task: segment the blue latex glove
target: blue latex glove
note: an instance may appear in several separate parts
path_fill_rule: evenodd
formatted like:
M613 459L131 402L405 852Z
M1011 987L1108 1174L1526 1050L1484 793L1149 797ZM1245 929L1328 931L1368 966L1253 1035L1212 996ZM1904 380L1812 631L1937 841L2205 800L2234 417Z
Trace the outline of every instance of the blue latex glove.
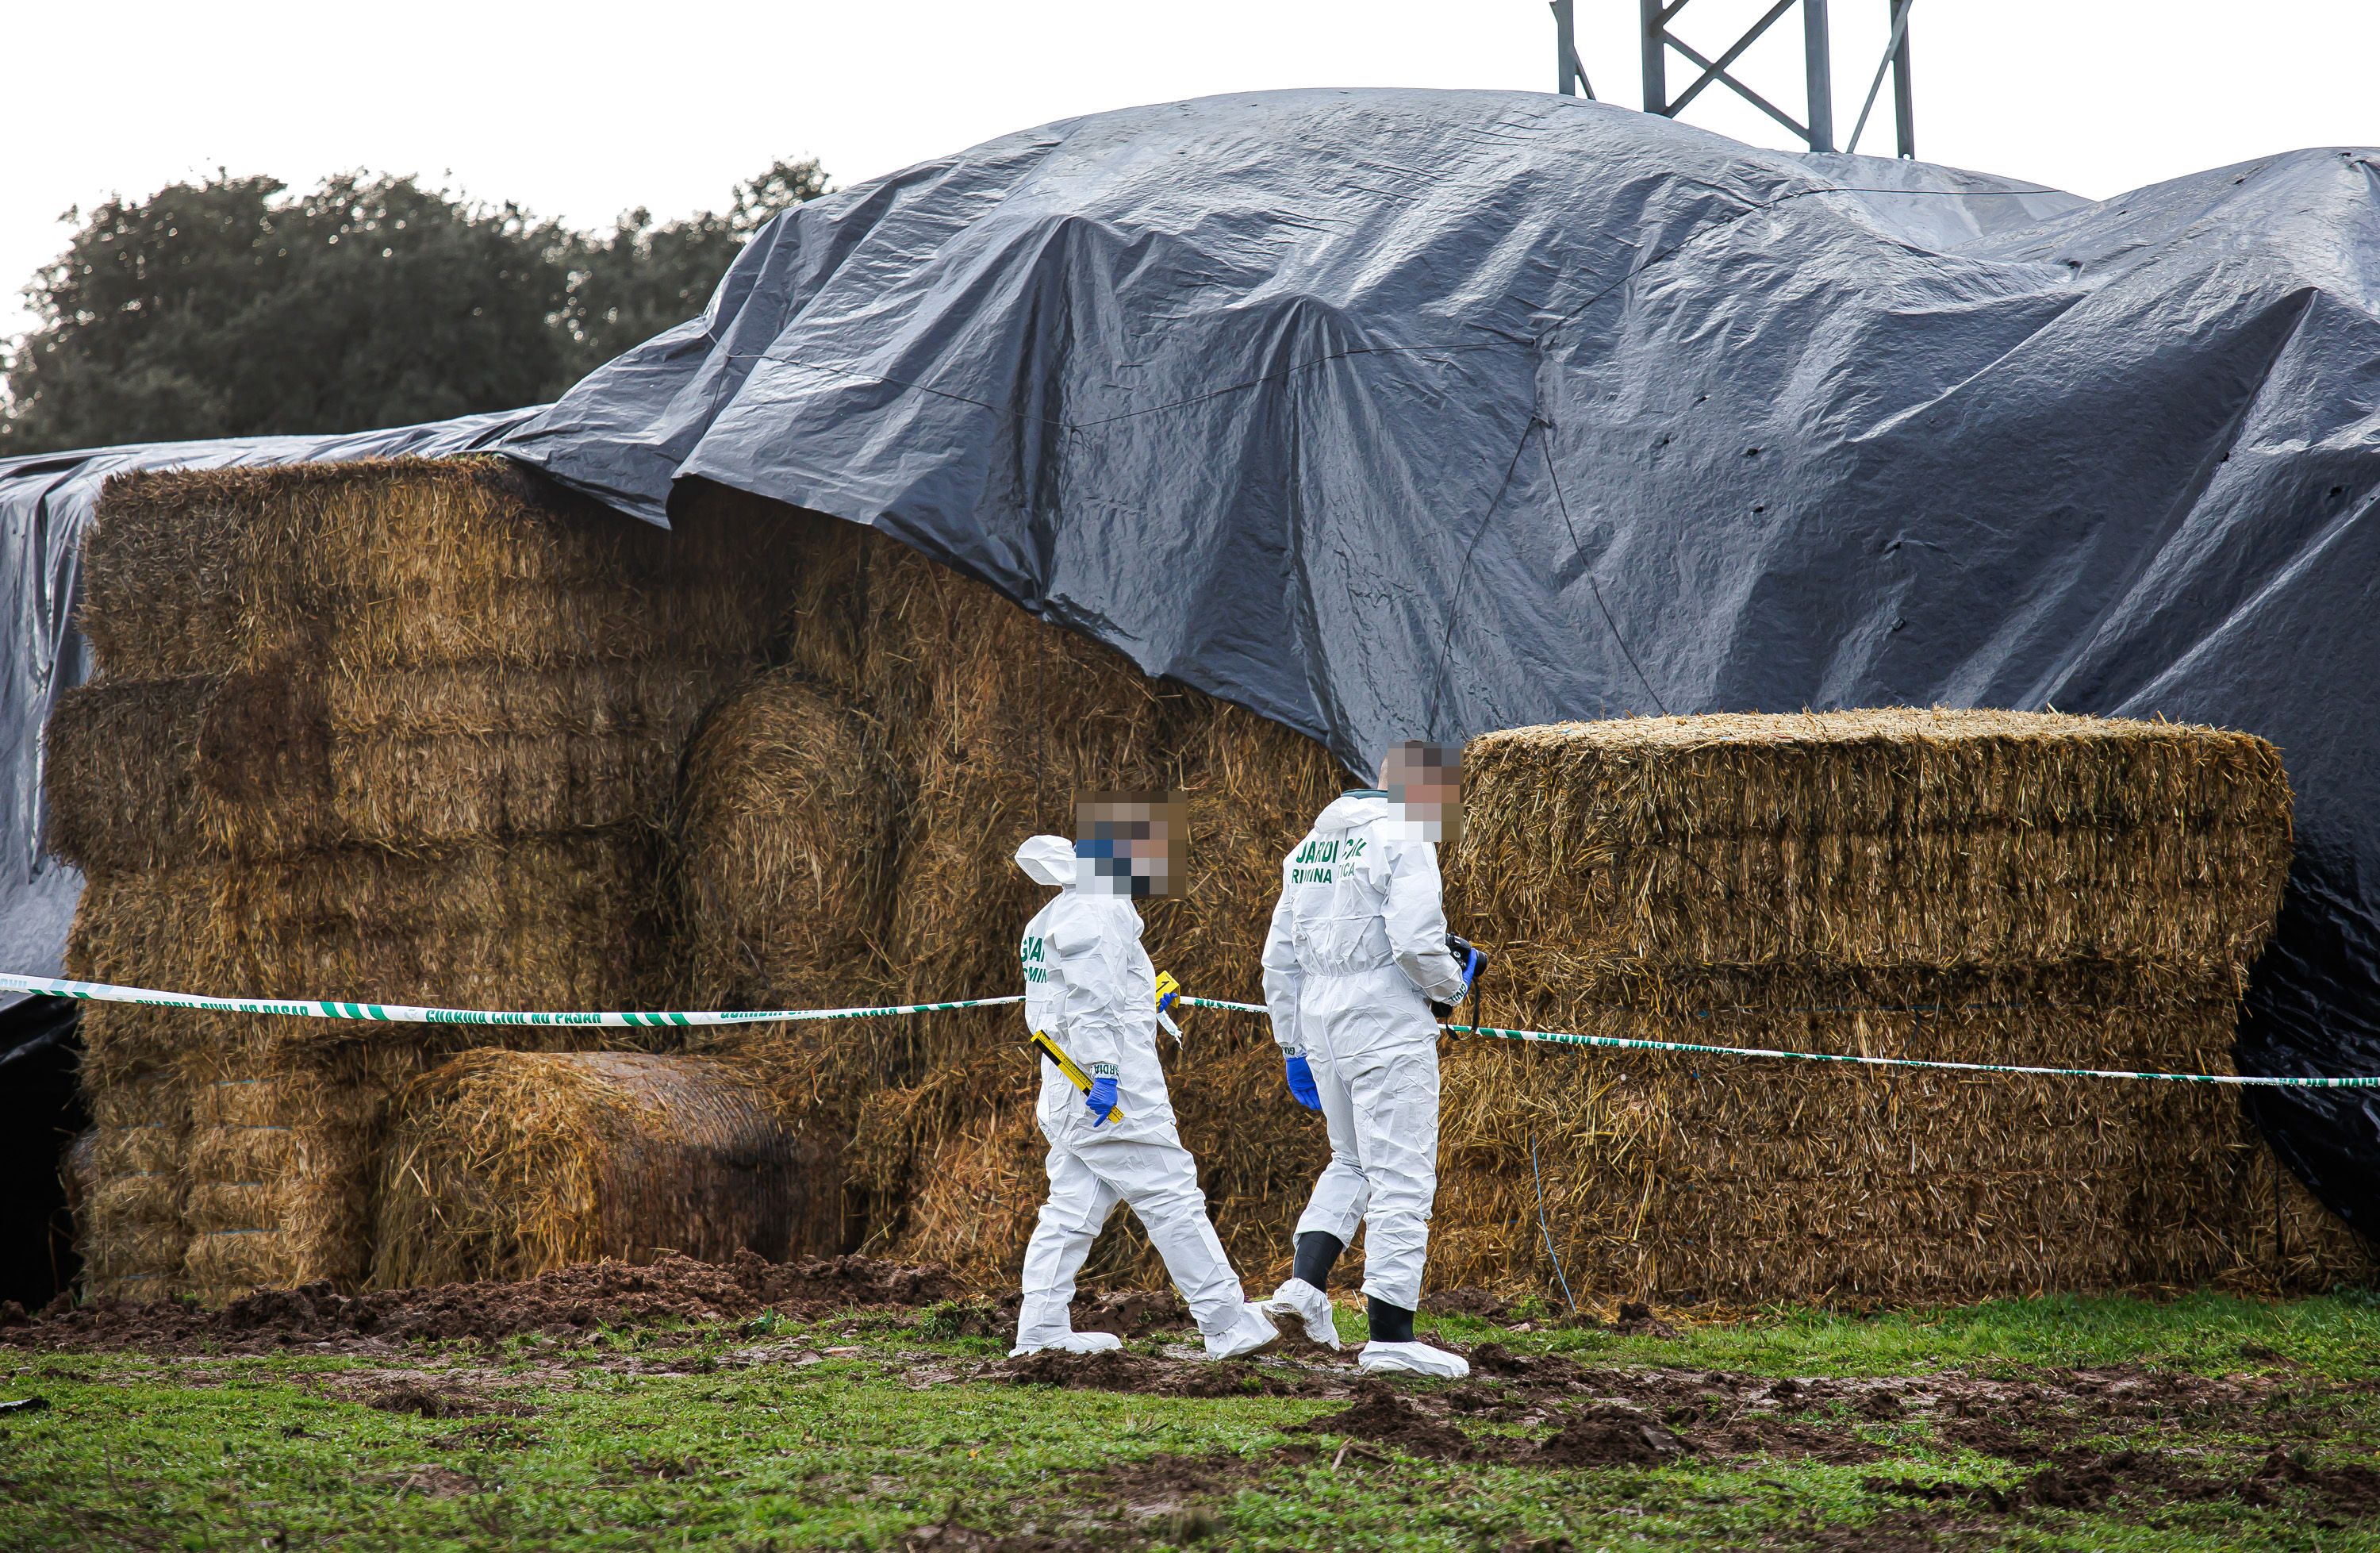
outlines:
M1486 962L1486 958L1483 952L1475 948L1468 948L1463 973L1464 997L1468 997Z
M1116 1107L1118 1094L1118 1081L1114 1075L1099 1075L1094 1078L1086 1098L1086 1105L1095 1118L1093 1124L1094 1130L1106 1123L1109 1112Z
M1452 1002L1445 1003L1431 1000L1428 1005L1434 1016L1442 1021L1448 1019L1463 999L1471 996L1480 974L1484 972L1488 961L1484 953L1457 935L1450 934L1446 936L1447 950L1459 965L1463 986Z
M1302 1055L1293 1055L1285 1058L1286 1080L1294 1099L1304 1107L1312 1110L1320 1110L1318 1094L1307 1058Z

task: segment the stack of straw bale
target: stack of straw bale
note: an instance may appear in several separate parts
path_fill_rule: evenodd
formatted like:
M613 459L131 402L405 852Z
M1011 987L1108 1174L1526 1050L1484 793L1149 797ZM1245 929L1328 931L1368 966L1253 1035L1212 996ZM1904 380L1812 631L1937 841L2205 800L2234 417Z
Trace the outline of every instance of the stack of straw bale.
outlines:
M791 520L803 574L781 666L708 721L688 754L677 842L691 997L701 1007L801 1007L1016 990L1015 935L1049 896L1013 865L1017 843L1035 832L1070 833L1077 789L1184 789L1194 833L1187 895L1145 904L1148 949L1187 986L1241 996L1255 991L1257 943L1276 887L1276 851L1340 786L1335 765L1315 742L1206 694L1145 677L1115 652L1038 622L998 594L868 531L808 516ZM843 1247L947 1262L987 1284L1012 1274L1044 1187L1032 1102L1039 1078L1014 1009L898 1020L728 1028L705 1043L761 1071L788 1125L847 1170ZM1261 1264L1273 1255L1296 1211L1291 1200L1326 1156L1319 1131L1277 1100L1279 1058L1259 1022L1199 1014L1186 1021L1187 1053L1166 1052L1176 1105L1234 1255ZM1134 1231L1102 1243L1093 1271L1145 1280L1160 1275ZM724 513L749 500L716 491L705 499Z
M1787 716L1716 715L1566 725L1483 736L1466 751L1467 836L1448 868L1454 908L1499 956L1488 1022L1631 1038L2069 1068L2227 1072L2240 995L2277 911L2290 853L2289 795L2278 752L2254 737L2198 727L2001 712L1899 710ZM1447 1067L1449 1173L1434 1260L1442 1278L1509 1286L1553 1278L1538 1199L1572 1283L1655 1298L1900 1300L2243 1278L2312 1288L2370 1269L2359 1242L2276 1166L2228 1090L2212 1086L1864 1070L1718 1058L1536 1048L1474 1040Z
M400 1094L391 1132L374 1281L387 1287L493 1278L525 1278L550 1268L609 1257L642 1264L668 1250L722 1263L743 1249L782 1261L795 1243L814 1238L805 1221L824 1206L810 1196L818 1180L771 1115L768 1099L747 1076L709 1058L639 1053L533 1053L484 1049L467 1053L419 1078Z
M1645 719L1491 735L1471 746L1472 831L1446 858L1453 922L1494 948L1490 1021L1637 1037L1989 1061L2225 1070L2244 971L2268 931L2289 856L2288 788L2269 745L2212 729L2004 714L1888 711L1814 717ZM2361 1246L2275 1165L2226 1089L1960 1077L1527 1047L1484 1038L1450 1043L1434 1282L1549 1292L1558 1281L1536 1216L1539 1182L1554 1246L1582 1292L1707 1300L1926 1298L2224 1278L2309 1288L2369 1268ZM800 520L801 599L780 667L708 723L689 753L677 838L692 996L711 1006L786 1006L1012 990L1014 932L1045 898L1008 861L1025 835L1065 828L1077 787L1183 787L1193 804L1190 893L1144 910L1154 960L1200 994L1251 1000L1280 860L1341 780L1315 743L1133 666L860 529ZM986 1286L1011 1278L1043 1185L1030 1106L1038 1075L1011 1011L891 1022L731 1028L708 1044L762 1072L784 1119L845 1163L844 1244L945 1260ZM1164 1052L1176 1105L1227 1245L1253 1281L1274 1278L1323 1147L1318 1122L1289 1103L1262 1021L1199 1012L1185 1053ZM1122 1229L1094 1253L1095 1278L1159 1277L1136 1232Z
M63 702L51 733L54 843L92 875L69 952L73 975L157 985L500 1007L783 1007L936 999L1014 990L1014 935L1046 898L1009 861L1026 835L1066 828L1078 788L1184 789L1193 823L1187 894L1145 907L1151 957L1198 994L1251 1000L1281 858L1342 780L1312 740L1135 667L866 529L710 489L667 535L538 493L492 464L468 461L135 477L110 486L90 544L86 616L105 675ZM1650 719L1491 734L1469 752L1470 831L1446 858L1452 921L1493 949L1489 1021L1638 1037L2035 1064L2221 1070L2244 973L2270 924L2289 852L2288 789L2270 747L2211 729L1998 714L1892 711L1803 717ZM536 1033L240 1020L95 1006L87 1072L95 1124L84 1229L96 1290L229 1291L249 1281L527 1273L589 1253L752 1243L939 1259L985 1286L1011 1278L1042 1191L1035 1063L1014 1009L692 1032L694 1067L463 1048L541 1045ZM2225 1090L1525 1047L1481 1037L1449 1044L1434 1281L1548 1292L1556 1253L1582 1297L1890 1300L2231 1278L2301 1289L2370 1271L2365 1252L2272 1163ZM1289 1102L1261 1020L1202 1010L1164 1060L1224 1241L1252 1283L1275 1278L1325 1144L1319 1121ZM1093 1281L1160 1276L1138 1233L1120 1229L1094 1252ZM792 1160L784 1202L734 1174ZM685 1190L640 1198L661 1158Z
M501 1008L647 1006L666 989L660 831L686 733L705 708L763 659L788 580L765 525L693 523L665 533L537 488L493 459L127 475L108 484L87 542L82 612L103 674L62 699L48 733L52 846L91 875L67 952L71 975L169 988ZM100 1292L232 1291L254 1282L360 1278L369 1255L373 1155L393 1089L467 1045L540 1043L537 1032L275 1020L96 1005L88 1022L86 1084L98 1125L96 1180L82 1228L91 1287Z

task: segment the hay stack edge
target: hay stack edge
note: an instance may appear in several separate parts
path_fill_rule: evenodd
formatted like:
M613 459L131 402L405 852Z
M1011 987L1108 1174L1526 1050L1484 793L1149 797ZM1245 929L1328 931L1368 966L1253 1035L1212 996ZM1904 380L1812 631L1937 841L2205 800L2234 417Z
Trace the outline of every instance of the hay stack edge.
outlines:
M1066 826L1076 787L1181 787L1194 823L1189 893L1147 909L1151 955L1197 992L1251 999L1281 853L1342 781L1333 761L1304 736L1135 667L866 529L714 488L663 533L561 495L495 459L133 475L109 483L87 544L83 618L103 673L62 699L49 734L52 846L90 875L68 951L71 976L180 989L497 1008L791 1008L1010 991L1014 934L1041 897L1007 862L1023 835ZM2004 712L1895 711L1585 723L1483 735L1467 749L1468 833L1446 856L1451 917L1496 953L1487 1022L1640 1038L2070 1067L2226 1070L2243 979L2273 921L2289 857L2289 793L2277 752L2253 737L2205 728ZM593 1256L859 1252L941 1261L984 1288L1012 1278L1041 1191L1034 1068L1007 1009L886 1020L638 1032L342 1023L89 1005L84 1074L95 1131L79 1151L79 1230L92 1293L222 1299L261 1282L404 1283L524 1274ZM2208 1281L2300 1290L2373 1276L2369 1249L2279 1168L2227 1089L1694 1058L1463 1039L1449 1043L1434 1283L1550 1295L1556 1252L1583 1299L1902 1301ZM1324 1145L1319 1124L1287 1102L1261 1021L1202 1010L1166 1065L1221 1234L1252 1283L1274 1278ZM1094 1252L1092 1285L1161 1277L1138 1232L1120 1219Z

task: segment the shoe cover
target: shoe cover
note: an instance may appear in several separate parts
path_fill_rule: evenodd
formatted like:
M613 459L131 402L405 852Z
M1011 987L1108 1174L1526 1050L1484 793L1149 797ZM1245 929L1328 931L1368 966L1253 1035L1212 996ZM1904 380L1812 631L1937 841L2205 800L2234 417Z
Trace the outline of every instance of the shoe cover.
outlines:
M1035 1352L1051 1350L1081 1354L1116 1351L1123 1345L1121 1338L1113 1334L1097 1331L1076 1332L1069 1331L1021 1342L1010 1351L1009 1357L1020 1357Z
M1282 1339L1261 1306L1251 1302L1242 1304L1240 1317L1221 1338L1208 1338L1206 1344L1206 1357L1211 1360L1224 1360L1252 1356L1275 1347Z
M1420 1342L1389 1342L1372 1341L1366 1344L1357 1356L1360 1369L1369 1373L1406 1373L1449 1378L1462 1378L1471 1373L1467 1361L1461 1356Z
M1335 1351L1342 1346L1333 1318L1332 1308L1327 1293L1300 1278L1293 1278L1283 1282L1262 1308L1269 1315L1293 1315L1302 1325L1305 1336L1312 1341Z

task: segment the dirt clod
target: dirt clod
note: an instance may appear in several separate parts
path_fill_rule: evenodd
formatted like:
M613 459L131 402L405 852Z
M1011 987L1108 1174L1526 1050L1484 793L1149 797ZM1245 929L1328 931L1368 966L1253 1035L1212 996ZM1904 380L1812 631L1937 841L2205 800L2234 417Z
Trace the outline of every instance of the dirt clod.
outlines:
M477 1493L482 1486L475 1478L442 1465L431 1464L415 1468L402 1475L395 1484L395 1492L400 1496L417 1494L434 1498L447 1498Z
M1546 1463L1569 1466L1658 1465L1686 1454L1688 1444L1671 1429L1633 1408L1598 1404L1566 1417L1559 1430L1537 1447L1536 1457Z
M1995 1418L1976 1417L1955 1420L1943 1426L1943 1432L1950 1440L1970 1449L2018 1464L2034 1464L2046 1460L2046 1452L2022 1438L2006 1424Z
M1525 1378L1535 1382L1558 1384L1583 1377L1584 1372L1575 1361L1557 1355L1523 1355L1500 1343L1491 1340L1474 1345L1467 1357L1475 1373L1501 1376Z
M379 1388L362 1399L365 1406L379 1411L407 1414L434 1420L496 1415L516 1417L532 1415L534 1410L519 1402L488 1399L458 1388L440 1388L411 1382L400 1382Z
M1513 1309L1513 1302L1485 1290L1470 1288L1433 1291L1427 1296L1427 1306L1434 1314L1468 1315L1492 1321L1504 1321Z
M1390 1445L1427 1459L1448 1461L1470 1460L1477 1453L1471 1440L1459 1430L1425 1413L1410 1400L1374 1381L1360 1386L1354 1407L1294 1426L1292 1432L1341 1435L1354 1439Z
M2295 1486L2313 1489L2336 1508L2359 1516L2380 1514L2380 1471L2365 1465L2351 1463L2336 1467L2305 1467L2290 1458L2286 1452L2276 1450L2267 1458L2253 1481L2265 1486Z
M1244 1363L1164 1360L1117 1351L1083 1354L1047 1350L987 1366L986 1376L1021 1385L1049 1385L1073 1389L1106 1390L1184 1397L1328 1395L1326 1388L1307 1376Z

